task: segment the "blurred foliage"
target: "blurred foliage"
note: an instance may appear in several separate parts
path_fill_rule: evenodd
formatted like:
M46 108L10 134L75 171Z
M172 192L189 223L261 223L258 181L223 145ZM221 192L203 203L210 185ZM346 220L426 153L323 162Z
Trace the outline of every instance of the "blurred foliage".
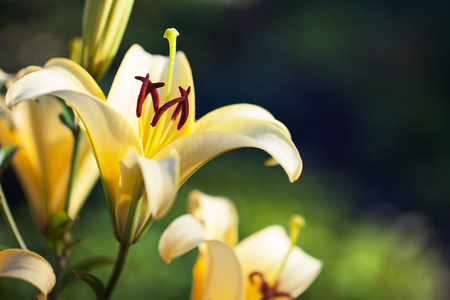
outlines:
M323 272L300 299L445 299L449 297L448 249L448 237L450 197L450 135L449 69L450 35L449 2L436 0L426 1L370 1L222 0L162 1L136 0L125 37L113 67L117 68L124 53L133 43L140 43L148 52L166 54L169 48L161 36L167 27L179 29L178 48L187 54L193 70L198 117L219 106L240 102L250 102L266 107L290 129L303 157L305 169L298 182L290 184L279 168L264 168L259 162L263 157L251 150L228 154L207 164L181 188L176 205L170 215L154 224L144 239L133 247L129 264L133 273L123 275L115 298L187 299L190 287L190 272L196 256L195 251L165 266L157 252L157 240L166 225L185 210L186 195L193 187L214 195L225 195L236 201L241 221L240 234L244 237L266 226L278 223L286 226L291 213L302 213L308 224L300 238L300 244L309 254L324 260ZM41 65L54 56L69 56L69 39L81 34L82 0L5 0L0 2L0 67L11 73L31 64ZM114 256L118 244L113 238L100 185L82 211L79 236L88 240L74 250L71 262L76 262L89 254ZM26 226L29 218L12 174L7 172L3 177L5 189L13 206L21 227L28 244L41 246L40 253L45 254L43 243L36 232ZM0 293L6 300L17 285L26 292L27 285L9 279L0 281ZM76 299L92 296L90 291L80 282L66 292ZM0 244L12 244L4 229L0 227ZM110 86L113 76L113 72L100 83L106 88ZM111 268L98 269L99 277L106 278Z

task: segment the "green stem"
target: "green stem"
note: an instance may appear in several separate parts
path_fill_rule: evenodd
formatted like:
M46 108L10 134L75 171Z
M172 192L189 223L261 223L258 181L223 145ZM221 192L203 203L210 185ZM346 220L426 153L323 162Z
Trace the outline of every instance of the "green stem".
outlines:
M126 264L127 259L129 255L131 247L131 244L122 244L121 242L119 252L115 264L113 272L111 276L107 285L103 299L106 300L110 299L115 288L118 282L122 272Z
M63 274L66 263L66 257L59 257L59 256L55 254L56 260L55 277L56 275L56 283L52 291L49 295L49 299L53 300L57 300L60 293L62 289L62 282Z
M137 217L138 205L142 199L133 199L130 204L123 232L120 243L120 247L113 271L107 285L103 299L106 300L110 299L115 288L120 278L122 272L126 264L133 241L134 230Z
M71 193L73 188L76 170L80 157L80 149L81 143L83 136L83 134L79 127L76 127L76 129L73 129L74 141L74 147L71 165L71 168L69 180L67 193L64 211L68 214L69 212L70 201Z
M17 227L13 217L11 213L5 196L1 184L0 186L0 209L6 224L10 232L18 245L21 249L27 250L26 244L24 242Z

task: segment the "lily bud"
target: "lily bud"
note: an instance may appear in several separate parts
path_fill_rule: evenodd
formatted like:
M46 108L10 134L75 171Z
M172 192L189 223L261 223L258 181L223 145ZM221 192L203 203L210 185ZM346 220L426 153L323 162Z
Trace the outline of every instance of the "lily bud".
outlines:
M101 78L109 68L117 52L130 16L134 0L86 0L84 9L83 20L83 33L81 43L81 47L72 47L72 50L80 50L80 55L72 54L72 58L78 58L75 61L81 65L95 78Z

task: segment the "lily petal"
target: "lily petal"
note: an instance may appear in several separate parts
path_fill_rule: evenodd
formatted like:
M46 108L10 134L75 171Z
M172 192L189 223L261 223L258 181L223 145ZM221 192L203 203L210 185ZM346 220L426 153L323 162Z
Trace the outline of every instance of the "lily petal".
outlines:
M56 282L55 275L51 266L46 260L37 254L28 250L16 249L7 249L9 250L0 251L0 277L14 278L26 281L37 287L42 292L44 300L49 292L50 293Z
M186 214L179 217L169 225L162 235L159 244L159 250L163 260L169 263L172 259L180 256L198 246L199 248L199 257L194 268L194 283L191 300L206 300L210 299L221 300L225 300L234 299L239 300L244 299L245 289L245 283L239 263L232 248L228 244L221 241L207 241L203 227L203 225L190 214Z
M103 100L107 100L106 99L102 91L96 82L85 69L81 67L73 61L68 59L62 58L55 58L48 61L43 67L48 70L52 70L57 72L63 74L77 84L87 92Z
M217 300L244 300L245 294L245 282L239 262L231 246L221 241L214 240L206 242L207 251L205 255L205 280L203 283L201 296L197 299L204 300L212 299Z
M146 195L149 202L148 204L153 218L158 219L167 214L174 202L179 182L179 168L180 160L179 155L176 151L172 151L171 156L165 159L157 161L145 158L139 155L138 159L145 185Z
M236 246L235 250L245 274L250 274L251 272L258 271L264 274L269 282L273 282L289 250L291 242L284 229L278 225L274 225L266 228L250 236L242 241ZM294 298L306 290L318 275L322 267L322 262L307 254L295 245L288 257L288 259L278 279L279 285L279 290L290 293Z
M68 212L68 216L73 220L78 215L79 211L83 205L92 189L98 180L99 177L97 164L94 156L90 149L90 147L87 138L84 137L81 142L80 151L79 163L76 170L76 174L71 194Z
M63 74L50 70L44 70L31 73L20 79L9 89L5 97L6 102L9 107L13 107L21 102L46 95L53 95L61 98L65 100L74 108L84 125L88 136L101 173L107 201L112 216L115 215L114 210L114 204L117 197L120 174L120 168L117 162L124 158L130 147L134 147L142 154L142 146L136 132L129 122L119 112L107 105L104 101L89 94L75 82Z
M245 147L252 147L262 149L272 156L283 167L291 182L295 181L300 175L302 168L302 162L298 151L288 135L277 126L264 120L251 118L239 118L225 121L218 124L212 127L207 131L197 132L180 138L169 144L158 153L156 154L155 159L160 159L168 156L171 149L175 149L180 153L181 159L181 178L183 182L195 171L206 162L220 154L233 149Z
M248 275L254 271L258 271L264 274L267 281L272 282L279 271L281 265L289 250L291 242L283 227L278 225L272 225L261 230L253 234L241 241L235 248L236 254L240 261L244 274Z
M188 197L189 205L189 212L197 219L201 221L204 227L205 234L208 240L221 240L232 246L236 245L238 238L238 220L236 208L232 202L227 198L207 195L197 190L193 190Z
M137 201L142 198L144 190L143 180L141 170L140 170L138 161L139 155L138 151L134 148L130 148L126 156L119 162L121 174L120 175L120 181L117 201L115 202L116 208L115 207L116 213L115 217L117 221L117 229L120 236L119 240L123 241L125 225L129 216L130 206L134 200L136 202L132 204L136 206L138 205ZM134 208L133 212L137 210ZM129 238L133 238L130 235ZM134 180L129 180L131 178Z
M251 104L242 103L240 104L235 104L221 107L210 112L205 115L195 122L195 131L203 131L208 130L212 127L221 122L226 121L231 119L244 118L253 118L263 120L274 123L282 129L288 137L290 137L290 133L285 125L278 121L274 117L270 112L263 108L259 106Z
M166 229L161 236L158 247L161 257L166 263L170 263L172 259L176 258L182 255L196 247L201 243L207 240L203 227L200 221L195 219L191 214L185 214L174 220Z
M288 258L287 262L279 278L280 284L279 288L283 291L289 291L294 298L297 297L307 289L320 273L323 263L319 260L307 254L298 247L294 247Z

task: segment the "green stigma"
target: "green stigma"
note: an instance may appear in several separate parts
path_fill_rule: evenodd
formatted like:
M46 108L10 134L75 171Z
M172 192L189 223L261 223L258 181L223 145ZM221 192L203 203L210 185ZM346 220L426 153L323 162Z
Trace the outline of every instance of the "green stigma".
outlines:
M169 56L168 73L167 77L166 88L165 103L168 102L170 95L171 85L173 73L174 64L176 52L176 39L178 35L179 37L179 32L174 28L170 28L165 31L165 32L163 37L167 39L169 43Z

